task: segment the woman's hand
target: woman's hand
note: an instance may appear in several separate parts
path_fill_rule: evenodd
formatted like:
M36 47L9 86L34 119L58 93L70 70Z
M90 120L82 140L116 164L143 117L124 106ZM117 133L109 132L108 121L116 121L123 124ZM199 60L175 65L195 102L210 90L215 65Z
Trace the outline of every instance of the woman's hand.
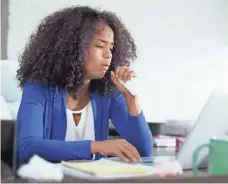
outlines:
M140 156L136 148L131 144L127 141L123 139L112 139L114 140L98 141L91 142L91 152L92 154L97 153L101 154L103 156L114 156L119 157L122 161L129 162L137 162L141 161Z
M124 82L124 83L130 80L131 80L132 77L136 77L136 75L134 71L130 70L129 69L128 67L124 66L118 66L115 71L116 72L111 71L111 79L112 81L119 90L120 92L124 94L128 94L129 92L121 83L120 81Z
M132 116L137 116L141 113L141 109L139 104L137 96L133 96L128 90L124 85L122 85L120 81L121 81L125 82L129 80L133 77L136 77L136 75L134 71L129 70L129 68L125 66L120 66L116 68L115 72L111 71L111 79L114 84L118 89L124 96L127 103L128 109L128 113Z

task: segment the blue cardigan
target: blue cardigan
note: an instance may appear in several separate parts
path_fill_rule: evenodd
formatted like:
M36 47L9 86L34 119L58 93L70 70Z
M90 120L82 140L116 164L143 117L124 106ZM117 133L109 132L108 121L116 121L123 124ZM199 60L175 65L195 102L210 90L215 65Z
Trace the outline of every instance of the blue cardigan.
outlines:
M64 91L60 92L57 87L53 87L46 85L41 85L34 83L26 83L23 90L22 98L18 113L17 122L17 146L19 163L25 163L35 154L36 154L51 162L59 162L63 160L91 159L90 140L78 141L65 141L66 125L66 92ZM128 108L124 96L120 93L114 97L106 97L94 92L95 93L91 93L91 100L94 118L95 136L95 140L98 141L107 140L108 134L109 118L112 121L121 138L125 139L135 146L139 152L141 156L150 156L152 153L152 136L142 111L138 116L132 116L128 114ZM102 158L100 154L96 154L96 159Z

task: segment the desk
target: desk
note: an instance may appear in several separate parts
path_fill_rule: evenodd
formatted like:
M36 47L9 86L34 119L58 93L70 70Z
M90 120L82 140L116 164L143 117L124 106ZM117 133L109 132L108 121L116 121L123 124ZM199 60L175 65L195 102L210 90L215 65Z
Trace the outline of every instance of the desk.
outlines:
M154 182L158 183L173 182L198 182L209 182L213 181L216 182L220 181L223 182L228 181L228 176L223 176L209 177L206 170L201 170L199 173L199 177L194 177L192 169L188 171L184 171L183 175L176 177L169 177L162 179L157 177L153 175L152 176L128 178L122 179L117 179L113 182L125 182L129 183L136 182ZM174 156L176 155L175 148L154 148L153 152L153 156ZM77 182L81 183L86 182L93 182L90 180L76 178L69 176L65 176L64 183L73 183ZM110 182L110 180L97 180L94 182L102 182L107 183L105 182Z
M177 183L192 183L197 182L210 183L214 183L218 182L227 183L228 179L228 176L205 176L193 177L187 176L171 177L167 177L162 179L158 177L150 176L145 176L147 177L133 178L121 179L111 180L113 181L108 180L104 180L98 181L99 180L94 181L83 179L76 178L70 177L65 177L63 183L107 183L111 182L120 183L146 183L150 182L157 183L170 183L168 182Z
M168 177L163 179L153 176L149 176L136 178L118 179L114 181L111 182L126 182L124 183L147 182L165 183L172 182L177 183L190 182L194 183L195 182L208 182L206 183L215 182L227 182L228 180L228 176L207 176L207 172L205 170L200 172L200 176L198 177L193 177L193 173L190 169L190 171L185 171L183 175L176 177ZM16 181L12 176L12 173L8 165L4 166L4 165L3 161L1 165L2 167L2 177L1 175L2 182L19 183L26 183L28 182L17 177ZM175 155L175 151L174 149L164 148L154 148L153 155L156 156L156 155L163 156L173 156ZM89 180L77 178L69 176L65 176L63 183L88 183L95 182ZM102 182L107 183L111 181L109 180L103 180L101 181L94 181L97 182ZM9 173L5 173L7 168Z

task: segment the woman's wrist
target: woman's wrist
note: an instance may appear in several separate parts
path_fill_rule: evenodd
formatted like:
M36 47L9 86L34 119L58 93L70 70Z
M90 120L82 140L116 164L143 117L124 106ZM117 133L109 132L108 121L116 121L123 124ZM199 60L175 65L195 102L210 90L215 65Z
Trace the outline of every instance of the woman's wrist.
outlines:
M128 113L132 116L137 116L141 113L141 109L139 104L138 97L136 96L131 95L130 93L125 93L127 94L124 94L125 99L127 103L128 109Z
M93 154L100 153L101 143L100 141L91 141L91 154Z

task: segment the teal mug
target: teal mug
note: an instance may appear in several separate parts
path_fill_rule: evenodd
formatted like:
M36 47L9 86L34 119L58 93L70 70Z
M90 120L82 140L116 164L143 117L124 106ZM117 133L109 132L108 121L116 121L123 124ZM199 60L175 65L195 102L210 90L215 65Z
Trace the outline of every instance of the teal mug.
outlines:
M202 149L206 147L209 148L208 163L208 174L211 175L228 175L228 140L216 139L211 139L209 143L207 144L203 144L196 148L194 152L193 153L193 157L192 161L194 173L195 176L199 175L198 174L198 156Z

